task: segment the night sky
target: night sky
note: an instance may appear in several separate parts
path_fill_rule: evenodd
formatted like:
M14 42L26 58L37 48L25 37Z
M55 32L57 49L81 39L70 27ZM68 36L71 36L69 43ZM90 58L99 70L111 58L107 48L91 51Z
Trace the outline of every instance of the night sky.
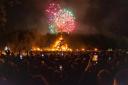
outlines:
M73 33L76 34L81 34L85 36L85 37L89 35L102 35L107 37L111 37L118 40L123 42L128 43L128 1L126 0L61 0L62 4L67 7L71 8L74 12L77 19L78 25L79 25L77 31ZM21 39L27 38L26 40L30 41L29 42L33 39L36 39L37 34L45 34L49 32L48 28L47 19L45 15L45 8L49 0L0 0L0 43L5 42L10 42L14 40L20 41L19 37L21 37ZM53 1L55 0L50 0ZM31 37L32 39L29 38Z

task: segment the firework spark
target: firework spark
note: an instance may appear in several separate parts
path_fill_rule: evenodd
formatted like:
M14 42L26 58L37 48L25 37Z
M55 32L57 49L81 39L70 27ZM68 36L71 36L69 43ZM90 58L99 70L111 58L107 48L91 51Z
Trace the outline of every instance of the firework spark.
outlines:
M46 11L46 12L48 19L48 23L51 24L53 22L54 18L59 10L60 10L60 5L56 3L50 3L47 8Z

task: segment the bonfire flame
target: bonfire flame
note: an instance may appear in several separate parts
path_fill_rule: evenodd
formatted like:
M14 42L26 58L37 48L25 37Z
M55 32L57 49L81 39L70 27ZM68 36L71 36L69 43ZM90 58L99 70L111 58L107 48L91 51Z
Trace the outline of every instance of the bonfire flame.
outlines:
M46 48L42 49L38 47L33 46L31 50L32 51L44 51L42 50L47 51L72 51L72 49L68 47L68 44L67 44L62 36L62 35L58 38L57 39L53 45L52 44L50 48Z
M51 47L51 48L47 50L49 51L72 51L72 49L68 47L68 44L66 43L65 42L62 36L62 34L55 42Z

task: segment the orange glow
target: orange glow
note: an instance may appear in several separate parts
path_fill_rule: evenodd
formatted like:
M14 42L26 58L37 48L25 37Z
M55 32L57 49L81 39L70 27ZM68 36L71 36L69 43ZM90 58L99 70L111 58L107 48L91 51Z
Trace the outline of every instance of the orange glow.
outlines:
M98 51L98 48L94 48L94 51Z
M32 49L30 50L35 51L42 51L42 49L38 47L32 47Z
M85 51L84 47L83 49L82 47L81 51Z
M55 42L51 47L51 48L45 50L52 51L72 51L72 49L68 47L68 44L66 43L65 42L62 36L62 34Z

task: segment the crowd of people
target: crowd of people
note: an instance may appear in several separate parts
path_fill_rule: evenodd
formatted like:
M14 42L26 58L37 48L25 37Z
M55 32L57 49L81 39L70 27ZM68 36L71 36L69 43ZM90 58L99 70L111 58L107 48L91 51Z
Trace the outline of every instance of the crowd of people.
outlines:
M29 55L24 56L20 54L18 55L11 55L9 54L0 56L0 85L128 85L128 69L127 71L128 65L128 53L125 51L120 50L122 51L89 51L69 52L41 52L37 53L35 52L30 52Z

